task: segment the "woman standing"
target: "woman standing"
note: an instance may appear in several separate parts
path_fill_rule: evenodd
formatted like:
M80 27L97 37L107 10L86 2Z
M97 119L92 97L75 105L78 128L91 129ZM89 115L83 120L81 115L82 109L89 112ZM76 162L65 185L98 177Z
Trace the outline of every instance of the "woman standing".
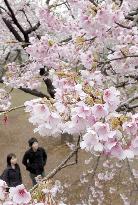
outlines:
M7 167L4 171L1 177L1 179L7 183L8 187L15 187L22 184L22 180L20 168L18 164L17 163L17 158L15 154L12 153L8 155L7 158Z

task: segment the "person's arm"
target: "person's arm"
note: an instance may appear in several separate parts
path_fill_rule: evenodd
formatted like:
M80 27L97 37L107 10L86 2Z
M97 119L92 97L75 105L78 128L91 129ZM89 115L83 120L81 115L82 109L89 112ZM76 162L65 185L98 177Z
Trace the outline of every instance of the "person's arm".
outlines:
M18 164L19 172L19 179L22 185L22 178L21 171L19 166Z
M9 174L8 173L8 169L5 169L3 173L0 178L7 183L7 184L9 188L10 183Z
M26 168L27 170L29 168L28 163L28 159L29 161L28 157L28 153L26 152L23 157L22 162L22 163Z
M44 165L46 165L47 159L47 154L45 150L45 149L42 148L43 156Z

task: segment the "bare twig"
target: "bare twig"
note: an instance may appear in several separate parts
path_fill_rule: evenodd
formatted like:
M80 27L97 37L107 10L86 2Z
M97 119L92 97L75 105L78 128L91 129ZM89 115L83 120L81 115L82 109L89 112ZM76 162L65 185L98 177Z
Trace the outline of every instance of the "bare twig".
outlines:
M62 167L62 169L66 167L74 165L78 163L78 150L80 149L77 149L75 155L75 161L67 164ZM80 142L80 137L79 135L76 145L76 147L78 147Z
M10 112L18 109L26 107L24 106L26 105L21 105L10 109L6 111L0 111L1 114L6 114Z
M132 29L132 27L121 24L122 23L115 22L117 25L123 28L130 29Z
M67 1L57 4L54 4L49 6L49 9L57 7L63 5L67 3Z
M97 63L102 64L107 64L113 61L126 59L127 58L138 58L138 55L128 55L124 56L116 58L110 60L104 61L103 61L98 62L97 60Z
M93 170L91 177L91 179L93 179L96 173L96 171L98 167L101 156L101 153L97 158L96 163Z
M129 171L133 181L138 192L138 184L137 184L132 170L128 159L127 157L126 162L127 160L128 171Z
M25 30L26 34L30 34L31 32L35 31L39 28L40 24L40 22L36 23L36 25L31 27L27 30L26 31Z
M130 105L130 103L136 100L137 98L138 100L138 95L136 95L130 98L124 102L121 103L116 110L118 112L126 109L126 108L130 109L133 108L134 105L134 109L135 108L137 104L133 105Z

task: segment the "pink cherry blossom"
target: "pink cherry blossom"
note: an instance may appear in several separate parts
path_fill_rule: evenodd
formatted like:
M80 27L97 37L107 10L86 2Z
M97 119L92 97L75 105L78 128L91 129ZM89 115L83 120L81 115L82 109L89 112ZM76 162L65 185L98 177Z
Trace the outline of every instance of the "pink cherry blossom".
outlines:
M95 123L94 128L99 138L99 140L107 141L109 137L109 140L111 137L111 139L116 135L116 131L110 131L110 129L109 124L100 122L96 122L98 123Z
M112 87L111 88L104 90L103 100L107 103L110 109L110 111L114 111L116 109L120 102L120 97L119 99L120 94L119 91L116 90L116 88Z
M24 186L25 185L20 185L14 188L10 188L10 193L9 195L10 197L13 201L14 202L18 204L26 204L30 202L31 200L31 196L29 192L27 192L27 191Z
M136 135L138 132L138 127L135 121L130 121L132 122L125 122L123 125L123 130L128 134L132 135Z
M138 136L137 136L132 140L131 144L130 149L133 150L134 154L137 155L138 155Z
M0 111L4 111L8 109L9 108L11 104L10 99L11 101L11 97L10 94L7 93L9 92L5 92L7 91L1 88L0 91Z
M92 112L93 114L96 118L98 120L102 118L103 118L108 115L108 109L106 105L100 104L95 104L92 108Z
M5 182L2 180L0 180L0 200L3 201L4 201L7 195L6 192L7 185L6 182Z
M88 151L92 152L95 146L96 146L96 150L97 149L97 145L99 141L98 138L97 133L96 135L96 131L95 133L94 131L89 129L88 132L89 133L87 133L83 136L83 140L80 144L81 149L84 149Z
M115 157L121 159L122 159L123 155L123 150L120 144L118 143L117 142L115 146L113 146L113 148L111 150L110 154Z

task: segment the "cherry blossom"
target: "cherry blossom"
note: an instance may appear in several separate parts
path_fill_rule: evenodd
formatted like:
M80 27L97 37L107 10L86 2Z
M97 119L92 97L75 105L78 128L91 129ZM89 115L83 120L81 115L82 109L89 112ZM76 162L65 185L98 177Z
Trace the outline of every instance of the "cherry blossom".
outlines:
M31 200L31 196L29 192L27 192L27 191L24 186L25 185L20 185L14 188L12 188L11 187L9 196L13 201L14 203L21 204L26 204L30 202Z
M5 90L1 88L0 91L0 109L1 111L5 111L6 110L10 107L11 103L10 100L11 102L11 95Z
M3 201L4 201L7 195L6 190L7 186L6 182L5 182L2 180L0 180L0 200Z

